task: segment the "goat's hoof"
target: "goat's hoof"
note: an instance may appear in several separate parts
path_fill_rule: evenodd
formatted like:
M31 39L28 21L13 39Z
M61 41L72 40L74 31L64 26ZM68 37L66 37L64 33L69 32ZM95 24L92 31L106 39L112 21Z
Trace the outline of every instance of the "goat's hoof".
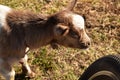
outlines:
M28 74L29 79L30 78L34 78L35 77L35 73L33 72L29 73Z

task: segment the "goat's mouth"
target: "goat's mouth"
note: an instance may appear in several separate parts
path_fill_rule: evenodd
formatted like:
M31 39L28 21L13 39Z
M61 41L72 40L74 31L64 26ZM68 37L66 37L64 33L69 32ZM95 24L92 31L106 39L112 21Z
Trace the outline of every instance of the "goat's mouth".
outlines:
M88 49L90 46L91 45L80 44L80 49Z
M90 46L82 45L81 44L77 46L72 45L66 46L68 47L81 49L88 49L89 47Z
M90 47L88 46L80 46L80 49L88 49Z

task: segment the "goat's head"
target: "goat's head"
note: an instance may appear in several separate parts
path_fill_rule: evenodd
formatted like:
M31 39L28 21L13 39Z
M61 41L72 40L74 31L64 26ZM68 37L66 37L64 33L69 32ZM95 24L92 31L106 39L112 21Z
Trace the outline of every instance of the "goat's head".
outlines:
M90 46L90 39L86 33L84 25L84 21L83 17L77 14L72 12L74 6L77 0L73 0L70 5L72 6L68 6L68 8L55 14L52 17L51 15L50 21L53 21L50 23L54 23L54 32L53 30L55 37L54 42L61 45L74 48L86 49L87 48Z

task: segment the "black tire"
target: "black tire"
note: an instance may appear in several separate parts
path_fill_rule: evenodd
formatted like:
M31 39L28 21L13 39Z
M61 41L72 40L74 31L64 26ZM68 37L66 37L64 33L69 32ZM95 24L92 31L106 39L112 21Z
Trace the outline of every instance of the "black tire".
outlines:
M120 80L120 55L109 55L104 57L103 57L97 60L92 64L88 67L79 79L80 80Z

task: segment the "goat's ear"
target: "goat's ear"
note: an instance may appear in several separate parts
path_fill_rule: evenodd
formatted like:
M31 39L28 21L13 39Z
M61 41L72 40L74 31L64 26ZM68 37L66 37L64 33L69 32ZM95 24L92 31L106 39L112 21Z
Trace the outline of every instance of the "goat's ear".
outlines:
M64 36L69 32L69 28L66 26L61 25L57 25L54 30L55 36Z

